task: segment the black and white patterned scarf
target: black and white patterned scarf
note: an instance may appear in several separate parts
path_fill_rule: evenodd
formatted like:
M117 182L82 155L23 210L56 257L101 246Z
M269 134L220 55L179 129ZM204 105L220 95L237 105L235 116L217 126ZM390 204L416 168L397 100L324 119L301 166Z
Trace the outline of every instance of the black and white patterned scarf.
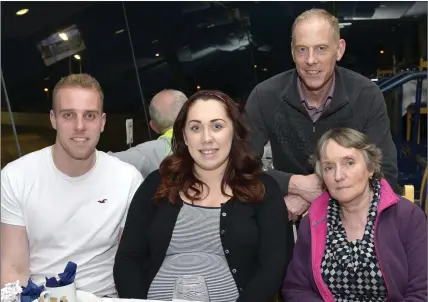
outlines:
M385 283L378 263L374 243L374 228L380 196L380 184L379 180L372 180L371 183L373 191L373 199L370 206L363 238L360 240L348 241L345 229L344 229L340 215L340 206L336 199L330 198L327 216L327 234L326 247L321 266L322 276L324 281L335 298L337 302L376 301L385 301L387 294Z

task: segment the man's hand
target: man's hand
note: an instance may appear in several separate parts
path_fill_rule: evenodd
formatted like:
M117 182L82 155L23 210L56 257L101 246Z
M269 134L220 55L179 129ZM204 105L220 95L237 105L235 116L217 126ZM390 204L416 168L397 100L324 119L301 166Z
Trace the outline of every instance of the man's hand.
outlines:
M302 215L306 212L310 205L310 203L306 201L301 197L297 195L288 195L284 197L284 200L288 209L289 219L293 221L297 221L301 215Z
M289 195L297 195L306 201L310 203L322 193L321 185L318 178L315 174L311 174L306 176L304 175L293 175L290 180L289 187L289 192L288 190Z

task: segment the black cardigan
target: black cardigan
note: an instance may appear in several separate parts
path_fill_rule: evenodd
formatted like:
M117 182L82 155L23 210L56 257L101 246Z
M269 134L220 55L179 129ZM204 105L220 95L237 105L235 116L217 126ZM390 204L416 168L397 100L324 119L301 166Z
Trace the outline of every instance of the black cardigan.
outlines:
M279 186L273 178L263 173L259 177L265 187L265 195L262 202L244 203L232 198L221 207L220 226L220 237L229 267L238 289L240 295L237 301L270 301L279 290L284 279L287 267L292 256L293 242L292 228L289 222L286 207ZM151 284L163 262L182 203L181 199L177 197L177 205L165 201L155 205L152 199L160 182L160 175L158 170L151 173L141 185L135 194L130 206L124 230L115 260L114 271L114 278L117 290L120 298L146 299Z

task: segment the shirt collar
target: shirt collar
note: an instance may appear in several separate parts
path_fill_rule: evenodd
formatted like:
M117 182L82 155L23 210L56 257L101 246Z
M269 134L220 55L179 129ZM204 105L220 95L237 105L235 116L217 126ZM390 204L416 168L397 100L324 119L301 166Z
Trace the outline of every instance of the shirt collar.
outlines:
M164 138L168 139L172 139L173 133L173 128L172 128L168 130L165 133L159 137L158 139L164 139Z
M332 78L332 82L328 93L326 99L327 100L333 97L333 95L335 87L335 74L333 74ZM300 97L300 98L302 102L306 102L306 99L301 88L302 83L299 77L298 76L297 81L298 90Z

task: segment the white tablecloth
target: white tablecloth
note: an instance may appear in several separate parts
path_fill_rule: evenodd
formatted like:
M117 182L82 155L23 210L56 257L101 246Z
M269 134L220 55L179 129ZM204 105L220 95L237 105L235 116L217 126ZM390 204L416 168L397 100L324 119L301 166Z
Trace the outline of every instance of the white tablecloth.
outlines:
M77 291L77 296L78 302L144 302L173 302L171 301L167 301L151 300L131 299L110 298L101 298L94 295L94 294L78 290Z
M150 300L138 299L130 299L110 298L100 298L91 293L86 292L78 290L77 291L77 296L78 302L191 302L189 301L182 300L176 299L171 300L173 301Z
M173 301L169 301L153 300L135 299L130 299L110 298L103 298L102 297L101 302L171 302ZM81 302L87 302L85 301L78 301ZM176 302L176 300L175 300L172 302Z
M99 299L103 302L191 302L193 301L181 300L177 299L173 299L172 301L151 300L137 299L131 299L109 298L101 298L103 299ZM87 301L83 301L81 302L85 302Z

